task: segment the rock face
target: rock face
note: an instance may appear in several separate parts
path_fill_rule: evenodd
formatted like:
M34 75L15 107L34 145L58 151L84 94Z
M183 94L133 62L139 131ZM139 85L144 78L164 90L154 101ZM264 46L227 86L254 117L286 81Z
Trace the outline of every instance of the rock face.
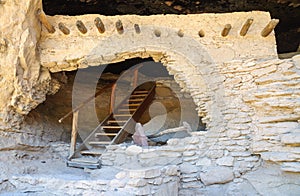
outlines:
M41 0L23 0L21 1L7 2L0 5L0 9L1 13L5 13L0 16L0 49L0 72L1 80L0 85L2 89L0 99L0 119L1 125L7 128L14 126L19 125L22 120L22 115L25 115L39 104L45 100L45 97L49 90L50 75L48 70L43 68L40 66L39 55L37 52L37 45L40 38L40 33L41 27L37 18L35 15L37 8L41 8Z

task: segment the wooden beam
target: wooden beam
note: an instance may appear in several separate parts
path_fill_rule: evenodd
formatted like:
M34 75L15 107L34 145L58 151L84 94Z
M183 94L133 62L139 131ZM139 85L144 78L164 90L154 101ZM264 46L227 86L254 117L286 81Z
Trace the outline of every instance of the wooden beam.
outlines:
M51 25L46 16L44 12L40 9L38 9L37 12L37 16L38 16L40 21L45 28L46 28L49 33L53 33L55 32L55 28Z
M275 28L279 22L279 20L277 19L272 19L266 26L262 31L261 34L262 37L267 37Z
M81 20L78 20L76 23L76 25L78 29L82 34L86 34L87 33L87 29L84 24Z
M247 20L244 24L240 32L241 37L242 36L245 36L247 33L250 27L253 22L253 18L251 18L247 19Z
M61 21L58 25L59 29L66 35L69 35L70 33L70 31Z
M94 21L95 26L96 26L99 32L99 33L103 34L105 31L105 27L102 21L98 16Z
M123 34L124 32L124 28L122 23L121 20L118 20L116 23L116 27L117 31L119 34Z
M224 37L228 35L232 27L231 24L226 24L223 29L221 33L222 36Z
M77 111L73 113L72 131L71 136L70 152L69 157L71 158L75 152L76 148L76 143L78 131L78 121L79 111Z

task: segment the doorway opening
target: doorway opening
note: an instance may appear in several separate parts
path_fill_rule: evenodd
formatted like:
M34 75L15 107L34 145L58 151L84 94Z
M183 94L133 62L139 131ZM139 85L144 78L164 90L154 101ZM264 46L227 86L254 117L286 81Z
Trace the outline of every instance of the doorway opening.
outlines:
M201 118L197 115L196 106L192 98L188 92L183 92L179 86L161 63L154 62L151 58L145 59L136 58L112 64L86 68L74 71L53 73L52 76L53 81L59 88L58 92L53 95L48 95L46 101L41 104L26 117L26 123L35 123L42 122L41 135L46 141L62 141L69 142L71 137L72 123L72 115L68 116L60 123L57 121L73 110L79 105L83 103L90 93L94 91L93 97L99 91L103 91L101 94L80 109L78 120L78 128L79 136L77 141L82 142L90 135L91 131L97 127L112 111L112 106L111 99L113 87L104 88L115 83L116 83L114 91L114 107L120 104L125 97L132 93L134 85L140 86L148 82L155 82L156 87L154 96L151 102L140 115L138 122L142 124L148 136L154 135L166 130L183 126L183 121L191 127L191 131L206 131L205 124L202 123ZM170 134L161 138L155 138L152 144L157 145L164 144L169 138L176 137L174 134ZM134 69L139 66L137 84L133 84ZM186 135L177 134L178 138ZM126 141L132 140L131 135ZM97 85L90 85L92 83Z

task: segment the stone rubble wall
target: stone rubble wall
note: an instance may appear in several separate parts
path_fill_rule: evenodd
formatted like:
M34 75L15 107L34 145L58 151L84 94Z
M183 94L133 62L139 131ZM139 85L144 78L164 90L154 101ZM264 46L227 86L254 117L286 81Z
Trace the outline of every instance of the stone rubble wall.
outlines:
M261 62L256 65L261 68L257 70L252 70L251 66L247 66L247 72L252 73L254 79L252 89L249 85L248 93L243 94L243 100L255 110L255 114L252 114L253 124L255 124L253 135L252 151L261 155L264 160L280 163L282 170L290 172L300 172L300 153L299 149L300 143L300 57L299 55L287 60L275 60L267 62Z
M167 94L167 96L164 96L162 95L156 99L171 99L175 97L173 96L183 99L187 99L191 98L191 95L187 92L185 92L183 88L182 90L179 85L172 79L159 79L161 80L157 80L156 83L158 85L162 85L167 88L170 88L172 90L172 94Z
M218 65L220 71L225 77L224 84L224 100L227 106L222 109L222 115L227 126L219 127L218 131L210 129L206 132L194 132L192 137L181 139L170 139L167 146L143 148L135 146L125 146L120 145L108 147L107 153L102 156L102 164L109 166L142 168L160 165L177 164L181 171L180 190L196 188L205 190L207 185L220 184L232 181L239 182L247 172L253 171L260 167L263 161L270 161L280 165L282 171L299 173L299 152L298 147L300 141L298 137L299 131L299 97L300 83L299 55L292 59L286 60L279 60L259 61L251 59L245 61L239 60ZM265 90L265 85L273 85L277 88L268 87L269 91ZM275 107L282 109L276 113L271 107ZM187 174L185 168L189 168ZM290 118L293 114L294 118ZM264 119L272 119L267 121Z
M24 193L28 192L35 193L33 192L63 195L105 195L123 196L150 195L170 195L174 196L178 195L179 183L179 175L178 168L175 164L163 167L152 167L139 169L125 170L102 168L104 170L109 170L106 172L112 172L116 173L111 179L101 175L101 170L89 171L90 175L89 179L70 179L61 177L55 177L44 175L37 176L35 175L16 175L12 177L9 182L19 191Z
M206 141L205 132L199 133L194 133L194 136L182 139L171 139L168 141L168 145L159 147L146 147L142 148L134 145L129 146L119 145L109 146L106 153L102 155L101 159L104 166L112 166L126 170L131 169L154 167L158 166L163 167L167 165L177 165L180 176L180 183L179 190L182 192L187 192L191 189L205 190L208 185L221 184L227 183L239 178L248 171L256 169L261 164L259 156L255 156L248 152L243 151L239 153L236 149L225 146L221 146L218 142L218 138L215 139L214 145L208 148L210 144Z

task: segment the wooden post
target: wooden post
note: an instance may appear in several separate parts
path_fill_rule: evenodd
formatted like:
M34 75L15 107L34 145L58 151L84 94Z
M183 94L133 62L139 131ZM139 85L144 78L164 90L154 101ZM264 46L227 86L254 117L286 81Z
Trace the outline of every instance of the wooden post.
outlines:
M279 22L279 20L277 19L272 19L262 31L261 34L261 36L266 37L270 34Z
M250 27L253 22L253 18L251 18L247 19L247 20L244 24L240 32L241 37L242 36L245 36L247 33Z
M77 111L73 113L72 131L71 136L70 152L69 158L71 158L75 152L76 148L76 143L78 131L78 119L79 111Z
M111 95L110 100L110 113L112 113L114 108L115 98L116 83L114 83L112 87Z
M224 26L224 30L223 28L221 35L224 37L228 35L232 27L231 24L227 24Z
M138 71L140 70L136 69L135 68L134 72L133 85L134 90L137 86L138 82Z
M95 26L96 26L99 32L99 33L103 34L105 31L105 27L102 21L98 16L94 21Z
M46 28L49 33L53 33L55 32L55 28L51 25L47 19L47 18L44 12L40 9L38 9L37 12L37 16L38 16L40 21L45 28Z
M59 29L66 35L70 34L70 31L61 21L58 25Z
M119 34L123 34L124 32L124 28L122 23L121 20L118 20L116 23L116 27Z
M84 24L81 20L78 20L76 23L76 25L79 31L84 34L87 33L87 29Z

